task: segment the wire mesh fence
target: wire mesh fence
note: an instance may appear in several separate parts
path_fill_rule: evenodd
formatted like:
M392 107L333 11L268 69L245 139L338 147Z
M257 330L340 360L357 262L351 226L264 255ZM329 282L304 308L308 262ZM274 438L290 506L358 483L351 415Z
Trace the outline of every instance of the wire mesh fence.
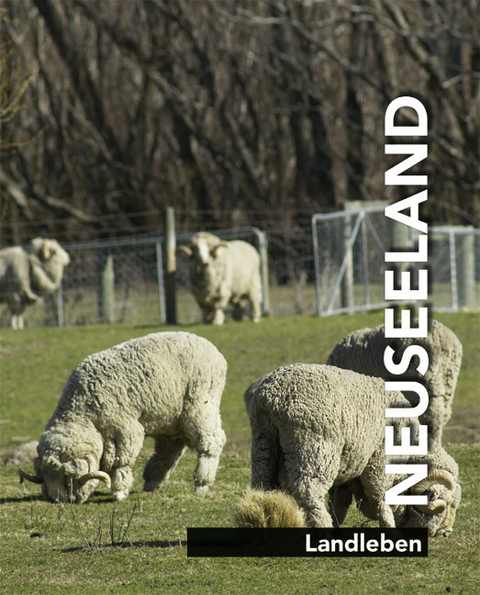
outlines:
M413 234L405 235L405 226L399 226L384 216L383 208L374 207L359 210L313 216L311 228L293 228L263 232L255 227L219 230L212 232L225 240L242 239L253 244L261 253L264 305L264 314L282 315L311 314L324 315L384 307L384 255L393 245L416 246L418 240ZM157 235L118 240L63 245L72 260L66 269L58 293L48 296L38 304L26 310L25 319L26 326L55 325L84 325L104 323L127 323L139 326L165 323L164 253L164 237ZM433 228L429 229L429 277L430 303L435 310L454 311L480 307L480 229L460 227ZM179 257L177 261L176 284L177 319L180 324L201 321L201 313L189 289L189 269L187 260ZM0 322L2 326L9 326L9 314L4 307ZM177 235L177 245L187 242L193 233Z
M418 233L403 225L385 217L383 207L372 207L365 209L313 216L312 223L317 313L325 315L379 308L393 305L384 299L385 252L402 249L414 252L418 249ZM480 229L460 227L432 227L429 231L428 263L405 263L405 268L429 268L429 303L435 311L455 311L479 307L480 261ZM387 262L387 266L390 270L393 266Z

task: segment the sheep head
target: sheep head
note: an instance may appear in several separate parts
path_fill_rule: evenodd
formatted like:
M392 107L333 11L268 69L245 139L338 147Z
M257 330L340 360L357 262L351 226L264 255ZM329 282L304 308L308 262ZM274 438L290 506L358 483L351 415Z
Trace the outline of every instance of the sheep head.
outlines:
M403 521L398 525L406 527L427 527L430 536L443 536L448 537L452 531L456 513L461 497L461 487L451 473L444 469L433 469L426 478L411 488L410 493L427 495L429 500L428 504L404 507Z
M67 451L60 454L38 451L39 456L34 460L35 475L30 475L21 470L19 471L21 483L25 479L34 483L42 485L42 495L45 500L56 502L69 502L84 503L93 492L99 481L105 482L107 486L111 486L109 474L99 470L99 461L91 445L85 444L79 444L72 447Z
M41 262L45 263L54 260L58 263L67 266L70 262L70 258L67 253L56 240L37 237L30 241L30 249L32 253L38 257Z
M177 253L183 255L198 265L206 267L205 266L214 259L218 258L222 248L228 247L228 242L223 241L212 234L201 232L192 237L188 245L178 246Z

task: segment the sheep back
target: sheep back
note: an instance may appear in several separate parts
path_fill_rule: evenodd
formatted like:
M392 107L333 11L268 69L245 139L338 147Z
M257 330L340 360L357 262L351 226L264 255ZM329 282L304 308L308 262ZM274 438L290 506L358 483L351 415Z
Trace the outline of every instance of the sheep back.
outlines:
M385 338L383 324L373 328L367 328L355 331L349 334L336 345L327 360L326 364L381 378L388 381L397 380L421 381L428 390L430 401L427 411L419 418L421 423L428 424L432 439L440 441L443 428L451 416L454 393L461 365L462 355L462 345L454 333L447 327L435 320L431 320L427 338ZM417 356L413 358L406 373L400 377L389 373L384 364L383 355L386 347L391 346L395 352L395 361L402 356L406 348L411 345L418 345L424 348L429 356L429 367L424 377L416 369ZM414 399L419 398L414 394L405 393L405 397Z
M349 479L360 476L375 451L383 447L385 427L385 408L390 407L408 407L408 402L400 392L386 392L382 380L329 366L314 364L295 364L280 368L268 375L258 388L250 403L249 412L252 430L252 487L267 486L269 490L278 485L278 456L284 456L287 473L296 490L302 476L313 477L320 475L325 485L325 493L333 483L343 483ZM272 460L264 456L269 451L274 455Z
M152 334L131 340L87 357L72 373L65 386L56 410L46 428L47 434L61 426L63 430L73 418L92 421L104 438L112 438L119 432L128 431L128 423L140 421L148 437L171 433L184 434L192 447L192 438L189 434L189 415L210 415L210 406L218 410L220 398L224 387L227 366L225 358L209 341L196 335L184 332L167 332Z

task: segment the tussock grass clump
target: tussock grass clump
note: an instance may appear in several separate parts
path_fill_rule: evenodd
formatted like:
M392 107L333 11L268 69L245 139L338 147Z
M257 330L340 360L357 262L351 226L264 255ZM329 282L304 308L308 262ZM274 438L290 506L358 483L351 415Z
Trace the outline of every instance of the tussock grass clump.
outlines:
M235 522L237 526L244 528L291 528L306 527L306 522L305 517L303 512L292 497L282 491L276 490L266 492L259 490L248 490L243 498L239 501L237 509L235 512Z

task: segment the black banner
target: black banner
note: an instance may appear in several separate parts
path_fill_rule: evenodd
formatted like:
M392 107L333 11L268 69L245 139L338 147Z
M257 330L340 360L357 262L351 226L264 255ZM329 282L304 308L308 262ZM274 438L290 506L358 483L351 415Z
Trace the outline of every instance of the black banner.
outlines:
M428 557L428 529L412 528L401 529L391 528L347 528L343 529L335 528L306 529L302 528L255 529L251 528L187 528L187 556L192 557Z

